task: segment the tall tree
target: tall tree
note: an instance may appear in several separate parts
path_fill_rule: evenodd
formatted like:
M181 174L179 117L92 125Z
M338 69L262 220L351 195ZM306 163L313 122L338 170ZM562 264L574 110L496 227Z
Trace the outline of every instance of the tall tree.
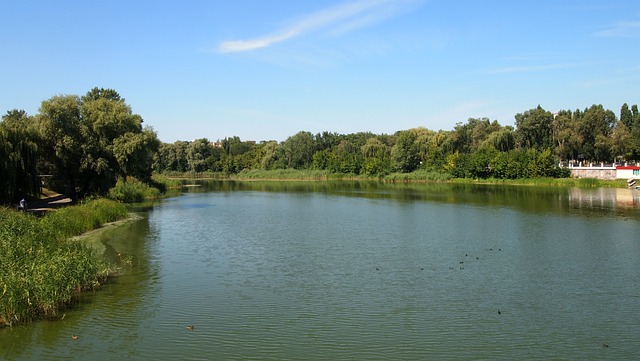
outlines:
M30 126L32 118L22 110L12 110L2 117L0 124L0 205L12 202L16 203L21 198L38 195L39 188L37 166L38 156L37 135Z
M516 129L515 133L517 141L521 147L543 150L552 147L553 143L552 130L553 114L545 110L539 105L536 108L528 110L523 113L519 113L515 115L516 123Z
M142 129L142 118L132 112L130 107L115 90L94 88L81 98L73 95L56 96L42 102L38 118L39 130L43 146L43 156L48 172L53 175L52 182L57 189L75 198L93 193L104 193L115 184L117 177L135 176L143 180L150 178L152 156L157 151L159 142L155 133L150 128Z
M313 161L313 156L315 152L315 144L313 135L310 132L302 131L288 138L283 142L282 147L286 164L287 167L297 169L306 169L310 167Z
M582 113L578 112L573 113L569 110L562 110L554 117L553 124L553 137L555 144L556 155L561 159L568 160L577 160L581 150L582 138L578 130L578 121L577 117Z
M633 114L626 102L624 103L621 108L620 115L620 121L628 128L632 127L633 121Z
M42 102L37 118L43 145L43 155L49 162L48 173L52 175L51 183L54 188L74 198L78 196L83 154L83 145L85 141L82 134L87 134L86 127L81 121L80 112L80 98L74 95L59 95Z
M394 169L400 172L407 173L416 170L420 164L419 147L416 141L417 139L417 131L413 129L402 131L397 132L397 139L395 144L392 149L391 154L394 165Z
M597 161L609 161L611 157L609 152L610 146L606 140L611 134L614 125L616 121L615 115L611 110L607 110L601 105L593 105L585 110L582 117L578 123L578 130L581 136L582 142L582 153L586 159Z

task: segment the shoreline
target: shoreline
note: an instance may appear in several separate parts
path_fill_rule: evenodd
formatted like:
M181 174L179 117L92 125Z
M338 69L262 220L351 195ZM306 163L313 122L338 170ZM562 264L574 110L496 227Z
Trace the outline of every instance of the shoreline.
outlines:
M98 227L75 236L67 237L60 241L61 246L65 243L69 244L78 241L83 242L86 247L94 249L95 257L103 258L102 257L99 246L102 244L99 241L101 235L124 225L143 219L139 214L128 212L126 214L122 214L124 217L115 221L104 223ZM8 314L0 315L0 328L4 328L12 326L13 323L20 324L27 322L32 319L44 319L48 317L35 316L35 317L29 315L25 317L14 309L7 309ZM58 305L62 305L66 302L63 298ZM78 289L82 289L85 285L80 285ZM14 321L12 314L16 314L16 318ZM63 218L57 221L64 221L64 218ZM9 315L9 319L4 318ZM64 228L60 225L57 226Z
M106 223L95 229L86 232L76 236L69 238L69 241L83 241L95 236L97 236L116 227L132 222L142 219L143 217L137 214L133 213L129 213L128 217L115 221Z
M515 179L497 179L493 178L483 179L451 178L447 179L443 178L439 179L426 177L425 174L407 173L394 173L382 178L378 177L363 177L346 174L320 175L311 175L304 171L296 171L284 174L277 172L269 175L270 171L265 171L258 176L254 177L241 174L223 177L215 174L184 175L166 176L170 179L197 181L201 180L214 181L237 181L252 182L256 181L275 182L292 182L296 181L309 182L351 181L372 182L378 182L388 184L415 183L434 183L467 184L526 186L578 187L583 188L628 188L625 180L621 179L613 180L605 180L594 178L537 178Z

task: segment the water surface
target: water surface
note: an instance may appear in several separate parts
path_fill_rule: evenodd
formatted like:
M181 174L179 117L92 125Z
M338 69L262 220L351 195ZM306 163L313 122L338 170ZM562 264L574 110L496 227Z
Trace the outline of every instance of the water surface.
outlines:
M62 321L44 321L0 330L0 357L10 360L116 359L267 360L403 359L408 360L549 359L640 360L640 236L639 192L625 189L579 189L436 184L422 185L385 185L377 183L328 183L210 182L141 213L144 219L102 235L105 256L116 262L123 257L132 260L132 266L124 266L123 275L94 294L84 296Z

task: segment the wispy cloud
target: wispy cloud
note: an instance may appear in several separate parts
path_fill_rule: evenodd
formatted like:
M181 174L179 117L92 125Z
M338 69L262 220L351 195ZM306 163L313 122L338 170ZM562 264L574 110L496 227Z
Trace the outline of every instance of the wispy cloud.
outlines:
M620 37L629 38L640 37L640 21L620 21L604 29L594 33L593 35L597 37Z
M329 32L333 35L340 35L359 28L369 26L405 11L421 1L417 0L360 0L345 3L321 10L317 12L303 17L289 26L270 34L248 39L230 40L220 43L217 50L222 53L243 52L267 47L308 33L317 30L330 27Z
M618 86L622 84L637 84L637 82L640 78L640 66L613 70L594 78L585 80L578 84L583 88L590 88Z
M501 68L491 69L486 72L488 74L503 74L514 73L533 72L551 70L561 69L568 68L572 68L584 65L583 64L571 63L559 63L555 64L533 65L522 66L506 67Z

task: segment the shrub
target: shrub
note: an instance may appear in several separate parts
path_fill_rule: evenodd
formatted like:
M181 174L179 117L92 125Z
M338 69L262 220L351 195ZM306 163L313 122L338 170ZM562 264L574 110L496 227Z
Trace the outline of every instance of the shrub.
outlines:
M109 190L108 198L115 200L128 203L141 202L147 199L155 199L159 198L161 194L160 190L140 181L133 177L128 177L125 179L119 179L114 187Z

